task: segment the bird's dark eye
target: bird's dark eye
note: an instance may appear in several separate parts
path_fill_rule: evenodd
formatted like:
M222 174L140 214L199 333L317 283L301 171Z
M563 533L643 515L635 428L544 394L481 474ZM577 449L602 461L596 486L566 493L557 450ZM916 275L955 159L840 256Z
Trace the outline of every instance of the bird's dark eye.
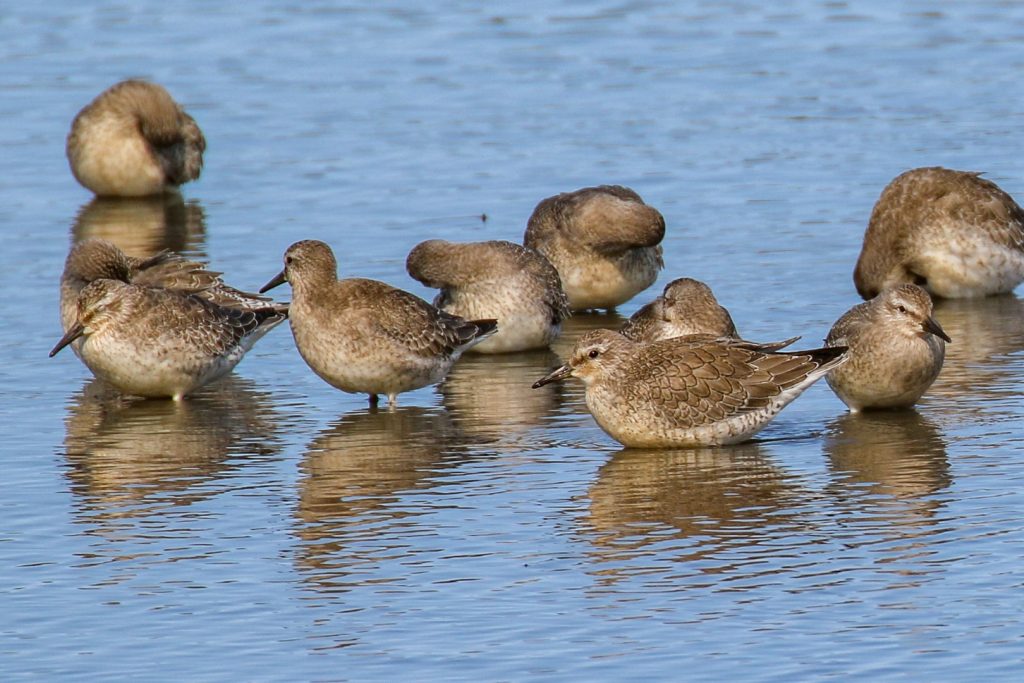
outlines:
M293 260L293 257L289 256L288 255L285 259L286 266L292 264Z
M898 311L901 313L906 313L907 311L906 307L902 305L899 305L898 307Z
M595 349L589 351L588 356L591 359L596 359L599 355L599 351Z

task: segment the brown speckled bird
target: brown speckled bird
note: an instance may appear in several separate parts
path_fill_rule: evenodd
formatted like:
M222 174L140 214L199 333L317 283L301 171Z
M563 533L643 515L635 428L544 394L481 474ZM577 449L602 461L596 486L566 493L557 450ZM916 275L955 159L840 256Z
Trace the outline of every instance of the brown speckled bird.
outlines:
M848 346L850 361L831 372L826 378L829 385L841 400L854 412L867 408L899 408L912 406L934 382L942 368L945 352L945 342L952 341L932 316L933 305L928 293L916 285L904 284L884 291L870 301L854 306L834 324L825 340L827 346Z
M694 334L706 334L718 337L738 338L738 333L729 312L719 304L712 291L705 283L689 278L679 278L665 285L663 294L634 313L620 330L623 335L633 340L647 342Z
M350 393L368 393L371 404L376 405L378 393L387 395L389 406L395 406L397 394L440 382L465 349L484 340L498 328L495 320L468 320L445 313L412 294L375 280L356 278L338 279L336 259L330 247L321 241L305 240L291 245L284 254L284 270L261 289L262 293L287 281L292 285L293 297L289 312L290 324L299 353L314 372L334 387Z
M542 253L557 269L572 310L611 309L625 302L655 282L658 273L664 266L660 244L665 235L665 222L660 212L648 205L631 189L619 186L597 186L553 196L540 201L529 219L523 244Z
M846 360L844 347L792 352L765 353L749 343L712 340L704 336L674 338L646 344L634 342L613 331L597 330L582 335L574 347L569 362L534 384L535 388L572 375L584 381L586 405L601 428L620 443L632 447L685 447L732 444L748 439L819 378Z
M79 356L95 376L110 383L125 393L149 397L170 397L176 400L229 372L264 334L285 319L285 314L270 306L259 309L243 309L222 307L194 295L99 278L84 287L77 297L75 321L50 353L51 358L69 344L81 338Z
M200 177L206 141L193 118L182 109L161 85L140 80L126 80L108 88L78 113L73 122L66 144L66 152L73 175L85 187L100 196L140 197L176 190L180 185Z
M500 327L497 333L469 350L478 353L502 353L547 347L560 333L562 321L570 315L567 299L557 272L546 258L534 250L506 241L459 243L433 239L419 243L408 255L406 266L410 275L427 286L442 289L433 302L441 310L466 319L497 319Z
M283 315L287 314L288 304L275 303L268 297L239 290L224 283L220 273L208 270L200 263L185 258L172 252L163 251L145 259L128 256L112 242L97 238L87 238L74 245L67 256L60 283L60 302L62 327L65 332L74 324L77 316L77 302L79 294L85 286L98 279L110 279L149 288L164 289L182 294L191 294L222 307L253 310L273 308ZM72 347L77 355L80 342L75 342Z
M873 209L854 274L857 291L864 299L871 299L883 290L904 283L918 284L934 296L946 298L966 298L1011 292L1024 278L1024 210L1003 190L977 173L956 171L938 167L912 169L898 176L885 188Z

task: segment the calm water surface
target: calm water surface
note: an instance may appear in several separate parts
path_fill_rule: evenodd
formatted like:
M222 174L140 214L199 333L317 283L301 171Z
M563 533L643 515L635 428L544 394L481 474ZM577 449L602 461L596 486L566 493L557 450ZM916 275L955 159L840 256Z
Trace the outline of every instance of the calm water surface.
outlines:
M579 383L530 389L586 329L620 324L621 316L577 316L552 351L461 361L445 384L404 395L397 411L370 413L363 398L334 391L306 369L283 327L262 340L232 376L180 404L121 399L69 354L45 358L58 337L57 280L71 241L100 234L139 254L168 247L208 260L235 285L255 289L279 271L282 251L297 238L320 238L335 246L344 274L376 277L431 297L403 272L407 250L424 238L519 240L533 205L549 194L603 182L631 185L667 217L666 268L656 286L619 312L627 316L672 278L688 275L710 283L747 337L817 342L856 298L850 277L868 215L885 182L909 167L935 164L984 172L1020 199L1024 194L1021 154L1024 5L1004 2L665 2L365 3L164 3L26 3L0 11L0 217L5 229L0 422L5 477L0 492L0 678L11 679L336 680L964 680L1017 678L1024 662L1024 433L1022 404L1024 305L1016 296L940 305L936 317L953 338L943 373L916 412L852 417L822 383L808 391L753 442L732 448L654 452L620 449L586 414ZM106 86L129 75L160 80L195 115L210 141L204 174L178 201L96 202L73 181L63 157L64 136L76 111Z

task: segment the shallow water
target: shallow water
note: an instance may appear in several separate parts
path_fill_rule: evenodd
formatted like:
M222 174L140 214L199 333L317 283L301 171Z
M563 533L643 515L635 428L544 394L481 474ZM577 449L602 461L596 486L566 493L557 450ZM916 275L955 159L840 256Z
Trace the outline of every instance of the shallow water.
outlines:
M587 415L578 382L530 389L586 329L618 324L622 316L573 317L553 351L461 360L445 384L404 395L398 411L370 413L363 398L336 392L307 371L284 328L262 340L232 376L180 404L118 398L70 354L45 358L60 334L56 283L69 245L84 235L102 235L142 254L165 246L207 259L236 286L255 289L279 271L282 251L297 238L321 238L335 246L343 273L379 278L429 297L403 270L407 250L424 238L519 240L533 205L550 194L598 183L629 184L667 217L666 268L655 287L619 311L626 316L682 274L709 282L746 337L772 340L799 334L812 346L856 299L851 276L868 214L882 187L901 170L925 164L984 171L1014 196L1024 197L1017 139L1023 117L1016 95L1024 61L1024 7L1015 3L834 2L732 3L452 3L428 10L415 3L311 4L250 3L230 8L145 1L132 4L59 2L0 11L1 218L9 241L0 258L6 293L0 337L0 434L5 464L0 499L0 673L5 678L305 680L858 679L1009 679L1023 664L1024 446L1021 400L1024 303L1016 296L941 305L936 317L953 339L943 373L915 412L851 417L823 383L813 387L749 444L719 449L662 452L621 449ZM66 170L63 140L75 112L106 86L129 75L160 80L193 113L210 141L203 177L178 201L94 202Z

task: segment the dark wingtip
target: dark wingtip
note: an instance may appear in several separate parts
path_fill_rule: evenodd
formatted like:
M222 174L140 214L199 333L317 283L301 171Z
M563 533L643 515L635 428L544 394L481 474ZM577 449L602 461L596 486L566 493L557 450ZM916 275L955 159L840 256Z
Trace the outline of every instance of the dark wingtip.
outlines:
M808 356L815 362L821 365L834 361L846 354L849 349L847 346L832 346L788 352L781 352L782 355L797 356Z
M288 312L287 308L282 309L278 306L270 306L263 308L253 310L258 322L261 324L286 320L288 317Z
M846 346L834 346L832 347L825 347L820 349L816 349L811 352L813 358L819 363L824 364L834 361L845 355L850 348Z
M497 331L498 327L498 319L481 319L479 320L475 320L469 321L478 328L478 337L490 334Z

